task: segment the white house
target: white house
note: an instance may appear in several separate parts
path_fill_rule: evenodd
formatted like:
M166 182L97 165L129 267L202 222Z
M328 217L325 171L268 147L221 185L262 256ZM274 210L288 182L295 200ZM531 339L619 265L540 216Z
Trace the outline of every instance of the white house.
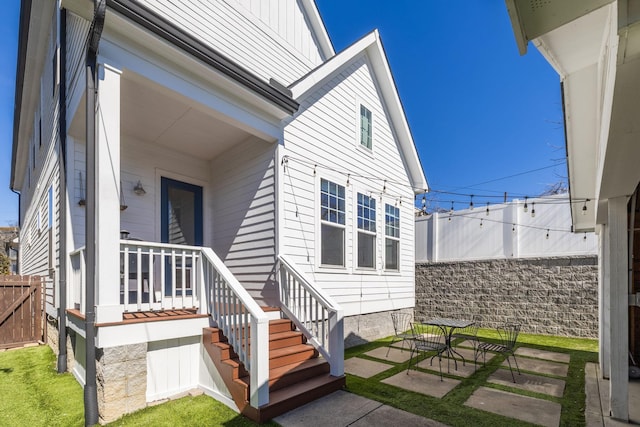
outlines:
M70 370L85 387L87 417L109 421L159 399L198 388L254 419L263 420L344 385L343 342L357 342L391 334L389 311L414 307L414 195L428 187L377 31L368 34L336 55L313 0L223 0L214 2L129 0L22 0L12 159L11 188L20 192L21 274L51 275L55 283L55 306L48 306L50 337L59 354L58 371Z
M638 185L640 181L640 156L638 108L640 77L640 18L638 2L609 0L532 2L520 0L506 0L520 54L525 54L530 40L559 74L562 88L568 160L570 192L572 200L585 200L588 214L581 216L583 203L572 204L573 225L577 232L595 230L599 237L599 260L600 264L599 303L600 375L610 380L609 411L611 418L629 421L629 406L635 404L628 398L629 350L637 356L640 351L638 264L637 252L639 247Z

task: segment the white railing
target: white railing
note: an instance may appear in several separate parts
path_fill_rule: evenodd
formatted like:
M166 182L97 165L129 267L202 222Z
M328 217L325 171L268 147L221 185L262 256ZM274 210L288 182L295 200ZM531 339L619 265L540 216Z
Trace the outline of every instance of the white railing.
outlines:
M221 329L241 361L250 374L250 401L252 406L256 408L268 403L269 355L269 322L268 317L217 256L210 248L202 248L202 265L203 277L207 292L208 309L217 326ZM250 347L255 351L249 351Z
M323 356L330 363L331 375L338 376L344 375L344 340L343 317L342 309L323 290L313 286L286 256L278 256L280 267L280 293L281 309L288 318L292 320L307 339Z
M193 308L200 309L200 298L203 292L199 278L201 251L200 247L130 240L120 240L120 302L124 307L124 311L139 311Z
M69 281L67 285L67 302L66 306L80 311L83 315L85 312L85 303L86 303L84 295L85 290L86 264L86 254L85 247L82 247L69 254L70 264L70 274Z

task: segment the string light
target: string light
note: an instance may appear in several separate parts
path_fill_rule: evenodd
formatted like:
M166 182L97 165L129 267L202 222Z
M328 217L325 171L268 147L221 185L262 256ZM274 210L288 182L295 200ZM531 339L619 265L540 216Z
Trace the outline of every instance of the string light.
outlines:
M527 201L528 197L526 196L525 195L524 210L525 213L528 212L528 208Z
M472 210L473 210L474 206L473 201L474 194L470 195L470 200L469 209Z
M453 214L454 208L454 202L452 201L451 203L450 214Z
M350 174L347 174L347 178L346 185L348 188L350 185Z
M587 199L586 199L582 208L582 215L586 215L587 211L587 205L585 204L591 200Z
M490 202L487 202L486 213L486 214L488 217L490 212L489 208Z
M426 212L426 189L425 191L422 198L422 210Z
M585 231L583 238L583 240L585 240L586 242L587 238L587 234Z
M482 229L483 225L483 220L481 217L480 222L480 226Z
M385 178L383 185L382 193L386 193L386 185L387 181Z
M532 202L532 204L531 217L534 218L535 216L535 202Z
M313 171L313 175L316 176L317 172L317 164L314 164Z
M549 229L547 229L546 238L548 241L549 237Z
M515 225L516 224L512 224L512 231L514 234L516 230Z

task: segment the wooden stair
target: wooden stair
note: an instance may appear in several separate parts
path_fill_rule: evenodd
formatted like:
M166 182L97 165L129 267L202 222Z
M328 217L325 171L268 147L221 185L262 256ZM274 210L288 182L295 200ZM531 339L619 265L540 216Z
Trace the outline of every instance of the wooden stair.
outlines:
M250 377L220 329L216 328L203 328L203 343L209 355L214 363L242 414L259 423L265 422L275 417L342 388L345 384L345 377L331 377L329 363L319 356L317 350L307 343L303 334L295 330L293 323L288 318L269 321L269 403L259 408L252 407L249 402L250 390Z

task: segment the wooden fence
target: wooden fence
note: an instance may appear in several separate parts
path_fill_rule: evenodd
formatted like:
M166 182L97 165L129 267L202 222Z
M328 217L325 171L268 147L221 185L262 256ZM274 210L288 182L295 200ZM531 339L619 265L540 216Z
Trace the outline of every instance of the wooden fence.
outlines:
M0 276L0 348L8 348L21 346L28 343L43 341L43 300L44 278L37 276Z

